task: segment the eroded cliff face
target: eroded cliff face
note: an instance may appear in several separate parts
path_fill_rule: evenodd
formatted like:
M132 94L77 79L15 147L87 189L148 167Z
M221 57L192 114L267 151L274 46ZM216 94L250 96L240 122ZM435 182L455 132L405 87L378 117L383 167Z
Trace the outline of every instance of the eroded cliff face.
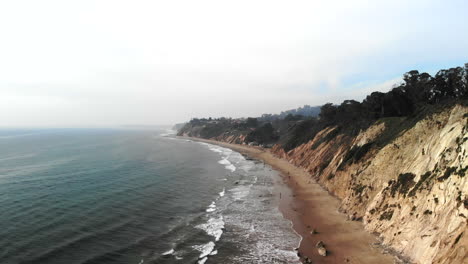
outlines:
M208 139L220 141L235 144L242 144L246 142L246 138L250 130L246 130L238 131L240 130L229 129L226 127L223 129L218 128L210 129L215 131L203 131L206 129L206 125L195 125L187 124L178 131L178 135L182 136L191 137L195 137Z
M468 263L468 232L467 228L468 206L467 162L468 134L468 107L456 105L432 114L412 123L407 118L391 118L380 120L356 136L341 133L339 127L329 127L323 130L308 142L286 152L278 144L272 149L274 153L307 170L322 185L342 200L341 210L355 220L362 220L367 230L379 234L384 244L389 246L416 263Z

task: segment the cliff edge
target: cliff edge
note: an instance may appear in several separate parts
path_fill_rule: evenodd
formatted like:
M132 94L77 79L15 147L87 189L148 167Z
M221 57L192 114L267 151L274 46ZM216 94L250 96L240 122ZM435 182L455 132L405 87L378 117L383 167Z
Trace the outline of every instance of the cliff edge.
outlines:
M286 152L279 144L271 150L277 155L300 167L304 168L324 187L342 200L341 208L352 220L362 220L368 232L377 232L384 243L416 263L466 263L468 249L467 228L468 206L467 162L468 134L468 106L455 105L416 122L403 118L380 120L355 136L340 134L330 138L337 128L327 128L321 131L311 140ZM406 123L412 123L411 127L399 132L395 137L384 146L380 146L396 127L405 126Z

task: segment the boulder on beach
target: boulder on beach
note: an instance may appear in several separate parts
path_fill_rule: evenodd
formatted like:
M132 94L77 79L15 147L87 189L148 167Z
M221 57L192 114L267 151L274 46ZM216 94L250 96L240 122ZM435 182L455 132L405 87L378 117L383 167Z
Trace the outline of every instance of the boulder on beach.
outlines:
M323 241L318 241L316 244L316 248L318 248L325 247L325 243L324 245Z
M327 256L327 251L325 247L319 247L318 250L319 255L323 256Z

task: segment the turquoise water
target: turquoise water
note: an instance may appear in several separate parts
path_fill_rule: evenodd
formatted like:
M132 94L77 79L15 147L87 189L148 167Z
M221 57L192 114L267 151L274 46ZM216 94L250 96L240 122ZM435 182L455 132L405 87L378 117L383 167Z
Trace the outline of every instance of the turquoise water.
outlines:
M274 202L273 187L277 174L269 168L225 148L175 138L160 131L114 130L56 130L2 130L0 136L0 263L192 263L266 263L273 260L279 263L290 263L296 261L292 248L296 246L299 239L290 228L290 223L283 219Z

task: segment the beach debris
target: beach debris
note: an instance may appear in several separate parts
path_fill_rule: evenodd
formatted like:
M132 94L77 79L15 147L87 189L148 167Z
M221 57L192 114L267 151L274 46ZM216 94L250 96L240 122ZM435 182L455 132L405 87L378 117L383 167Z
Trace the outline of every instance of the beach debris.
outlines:
M318 250L319 255L323 256L327 256L327 251L325 247L319 247Z
M324 245L323 241L318 241L316 245L316 247L318 250L319 255L324 256L328 255L327 254L327 251L325 247L325 243Z
M308 264L312 264L312 260L308 257L305 257L304 259L304 263Z
M319 233L314 229L313 228L310 232L311 236L312 235Z

